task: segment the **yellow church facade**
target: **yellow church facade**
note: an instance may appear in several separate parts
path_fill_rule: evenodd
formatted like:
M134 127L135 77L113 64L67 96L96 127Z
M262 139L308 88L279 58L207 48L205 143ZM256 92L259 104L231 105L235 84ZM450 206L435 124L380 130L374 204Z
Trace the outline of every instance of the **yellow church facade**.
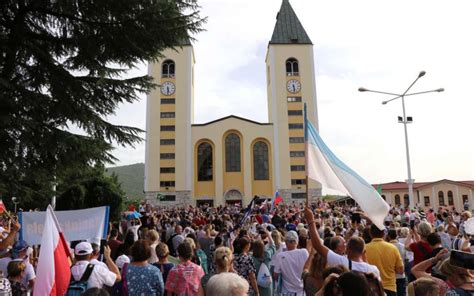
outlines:
M288 1L283 0L265 58L267 79L267 93L268 121L262 123L232 115L205 123L194 124L194 75L195 57L192 44L187 40L174 49L165 50L161 59L149 65L148 72L160 86L147 96L147 123L144 191L147 199L165 204L196 204L209 203L215 205L230 203L247 203L255 196L271 199L277 190L287 202L305 200L306 185L305 176L304 118L303 109L306 102L308 119L317 127L317 111L313 45ZM321 196L320 184L310 181L310 199Z

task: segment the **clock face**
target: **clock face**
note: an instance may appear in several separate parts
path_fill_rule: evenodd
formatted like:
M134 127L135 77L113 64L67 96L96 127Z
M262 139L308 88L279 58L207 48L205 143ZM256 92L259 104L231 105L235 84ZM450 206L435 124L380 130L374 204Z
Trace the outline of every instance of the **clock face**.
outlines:
M301 85L299 81L297 80L292 79L287 82L287 90L292 93L296 93L300 91L301 89Z
M175 90L175 86L174 83L167 81L168 82L164 82L161 86L161 93L164 95L168 96L174 94Z

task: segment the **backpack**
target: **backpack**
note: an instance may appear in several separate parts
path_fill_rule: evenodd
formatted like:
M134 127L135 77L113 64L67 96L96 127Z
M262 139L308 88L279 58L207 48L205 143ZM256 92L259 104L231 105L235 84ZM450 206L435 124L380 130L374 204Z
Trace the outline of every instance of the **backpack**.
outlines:
M87 289L88 283L88 281L92 273L94 266L93 264L88 264L87 267L79 281L76 281L72 275L71 273L71 277L70 284L69 283L68 289L66 293L66 296L79 296L83 294Z
M271 286L272 282L272 277L268 268L264 262L262 262L259 269L257 276L257 282L258 286L265 288L267 288Z
M176 234L171 235L171 236L166 243L167 245L171 256L176 257L176 250L174 249L173 242L173 238L177 236L178 234L174 233Z

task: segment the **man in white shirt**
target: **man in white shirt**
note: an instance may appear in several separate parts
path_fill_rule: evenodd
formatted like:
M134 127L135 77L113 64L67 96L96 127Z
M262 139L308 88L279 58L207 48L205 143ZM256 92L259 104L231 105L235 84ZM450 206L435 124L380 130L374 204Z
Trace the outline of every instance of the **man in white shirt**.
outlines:
M71 268L71 273L74 280L79 281L86 270L89 264L93 265L93 270L88 280L87 288L89 289L93 287L102 288L106 286L112 287L114 283L121 281L121 276L118 268L111 258L110 255L110 249L107 245L104 250L104 257L106 261L107 269L101 265L94 265L90 261L92 256L93 249L89 242L82 242L75 246L75 257L76 263Z
M288 231L285 236L287 251L279 252L275 261L274 277L277 280L281 275L282 279L282 294L289 294L297 296L301 296L304 294L303 283L301 277L305 263L309 255L307 249L297 249L298 241L298 234L294 231Z
M346 251L347 257L336 253L323 245L316 229L314 216L310 208L305 208L305 218L308 224L312 244L313 248L327 260L327 266L343 265L349 269L366 273L374 273L380 279L380 273L377 267L364 262L365 246L364 240L359 237L351 237L346 244Z
M108 269L107 265L105 263L98 260L101 254L100 253L100 245L99 245L95 243L91 243L92 248L93 252L92 251L90 263L94 265L100 265Z

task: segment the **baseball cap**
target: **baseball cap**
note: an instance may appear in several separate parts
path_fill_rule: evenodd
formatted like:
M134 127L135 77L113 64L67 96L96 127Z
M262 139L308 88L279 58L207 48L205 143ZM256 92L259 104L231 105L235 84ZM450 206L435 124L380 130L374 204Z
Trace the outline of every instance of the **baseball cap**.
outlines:
M299 223L297 226L297 230L299 231L305 228L303 223Z
M291 230L293 231L288 231L285 236L285 240L288 241L293 241L298 242L298 235L295 231Z
M12 248L12 251L15 252L19 252L24 250L28 248L29 246L27 242L23 240L17 240L14 244Z
M124 264L126 263L130 263L130 259L129 257L125 255L123 255L119 256L116 260L116 264L120 270L121 269L122 269Z
M80 242L80 243L76 245L75 250L75 254L78 255L84 255L91 254L93 251L91 244L88 242Z

